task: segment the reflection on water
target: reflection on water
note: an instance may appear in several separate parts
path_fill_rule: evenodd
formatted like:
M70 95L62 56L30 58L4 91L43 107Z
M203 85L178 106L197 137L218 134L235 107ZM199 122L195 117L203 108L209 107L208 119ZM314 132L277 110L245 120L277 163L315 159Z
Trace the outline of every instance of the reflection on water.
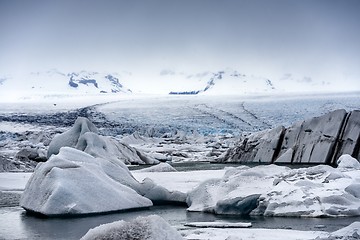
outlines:
M185 171L206 170L216 170L223 169L229 167L235 167L246 166L253 167L261 165L269 165L264 163L263 164L255 163L222 163L200 162L186 162L172 163L168 163L173 166L177 171ZM276 165L289 167L293 169L303 168L315 166L318 164L284 164L280 163L282 164L276 164ZM150 165L132 165L128 166L130 170L136 170L146 168L152 166Z
M227 216L223 216L204 213L187 212L185 207L180 206L156 206L146 210L136 211L84 217L80 218L38 218L28 215L19 207L12 207L0 208L0 239L78 239L86 233L89 229L102 224L120 220L129 220L139 216L144 216L156 214L162 217L177 229L184 228L185 222L206 221L226 221L231 222L244 221L248 221L252 222L254 228L278 228L302 230L321 230L331 232L348 225L355 221L360 221L360 217L346 218L320 218L316 219L308 218L275 218L253 217Z

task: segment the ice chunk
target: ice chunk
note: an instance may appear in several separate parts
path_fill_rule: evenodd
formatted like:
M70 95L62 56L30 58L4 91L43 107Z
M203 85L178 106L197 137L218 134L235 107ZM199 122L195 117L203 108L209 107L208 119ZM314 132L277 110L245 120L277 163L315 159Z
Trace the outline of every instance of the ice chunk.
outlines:
M132 171L135 172L176 172L177 170L169 164L167 163L161 163L150 167L139 170Z
M334 232L330 233L330 235L326 237L321 237L314 239L317 240L351 240L360 239L360 222L353 222L353 223L349 225Z
M273 182L276 175L289 170L289 168L272 165L268 165L264 166L258 166L253 168L243 167L229 169L221 179L212 179L205 181L188 193L187 202L189 206L188 211L200 211L224 214L247 214L257 207L257 199L259 195L265 193L273 188ZM236 209L237 207L240 207L237 212Z
M238 222L234 223L224 222L189 222L191 223L186 223L185 226L193 227L206 228L248 228L252 226L253 225L249 222Z
M338 230L332 233L331 236L335 237L338 239L360 239L360 222L354 222L348 226Z
M130 222L120 221L104 224L89 230L80 240L106 239L123 239L156 240L178 240L183 239L179 233L173 228L163 219L156 215L151 215L146 217L139 217Z
M346 155L339 156L341 157L337 160L338 168L343 169L360 169L360 164L357 159L356 159L352 157L348 154L344 154Z

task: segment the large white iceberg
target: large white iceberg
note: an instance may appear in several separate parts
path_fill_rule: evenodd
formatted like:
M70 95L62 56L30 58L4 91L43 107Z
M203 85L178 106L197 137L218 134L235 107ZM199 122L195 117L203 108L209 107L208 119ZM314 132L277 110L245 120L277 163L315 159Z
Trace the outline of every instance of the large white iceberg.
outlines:
M263 166L258 166L253 168L241 167L229 169L221 179L213 179L205 181L196 188L189 192L187 200L189 206L188 211L200 211L211 212L219 214L243 214L271 216L321 217L354 216L360 216L360 185L357 180L360 179L360 173L358 161L349 155L344 155L339 158L339 167L335 168L325 165L320 165L308 168L292 169L273 165Z
M21 199L20 205L28 211L49 216L99 213L146 207L152 206L152 201L169 201L184 202L186 195L179 192L170 192L147 178L141 184L134 178L124 163L115 159L105 159L92 156L79 150L67 147L63 147L57 155L52 155L48 161L44 163L39 163L26 186Z
M187 202L189 206L188 211L200 211L211 212L219 214L233 214L248 215L257 205L257 200L260 195L271 190L273 186L274 176L290 169L289 168L272 165L265 165L252 168L242 166L235 168L229 168L221 179L214 179L206 180L193 190L188 193Z
M340 163L340 168L335 168L326 165L322 165L306 168L296 169L282 173L275 178L273 188L259 198L259 204L254 213L267 216L291 216L322 217L351 216L360 216L360 184L357 182L360 177L360 171L356 168L352 168L349 166L356 166L357 160L348 155L343 155L340 159L347 163L346 168L342 168Z
M120 239L127 240L125 239L152 240L179 240L183 239L180 234L173 228L163 219L156 215L151 215L146 217L139 217L129 222L122 221L118 221L106 224L104 224L89 230L80 240L106 239Z
M20 205L28 211L38 213L49 216L73 214L85 214L114 211L152 206L152 202L148 199L142 196L130 187L123 184L124 182L131 183L130 175L126 175L126 170L116 163L100 158L94 158L88 154L75 149L65 147L60 150L59 155L54 155L45 163L40 163L36 168L34 173L27 184L21 199ZM106 172L111 169L117 170L119 175L123 176L122 182L113 177L114 172Z

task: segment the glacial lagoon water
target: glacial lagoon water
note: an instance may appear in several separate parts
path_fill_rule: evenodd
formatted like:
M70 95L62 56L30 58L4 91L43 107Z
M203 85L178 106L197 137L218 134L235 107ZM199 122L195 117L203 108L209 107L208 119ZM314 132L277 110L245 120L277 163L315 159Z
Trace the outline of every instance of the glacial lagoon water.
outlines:
M156 214L162 217L177 229L185 229L184 224L188 222L206 221L245 222L251 222L254 228L284 229L324 231L332 232L348 225L355 221L360 221L360 217L334 218L283 218L228 216L194 212L187 212L185 206L172 206L168 205L156 206L147 209L135 211L113 213L111 214L71 218L40 218L29 215L22 208L18 206L19 192L0 194L0 239L62 239L66 240L79 239L91 228L98 226L98 225L120 220L130 220L139 216L144 216ZM205 169L216 169L223 168L224 164L212 164L200 163L198 164L177 164L176 168L183 171Z
M130 220L136 217L156 214L162 217L177 229L183 229L185 223L189 222L206 221L247 222L251 222L254 228L268 228L272 229L276 228L285 229L324 231L332 232L348 225L355 221L360 221L360 217L346 218L319 218L315 219L309 218L276 218L254 217L222 216L205 213L187 212L185 207L179 206L167 206L156 206L149 209L129 212L114 213L112 214L73 218L39 218L28 215L21 207L4 207L0 208L0 239L64 239L68 240L81 238L89 229L102 224L120 220Z

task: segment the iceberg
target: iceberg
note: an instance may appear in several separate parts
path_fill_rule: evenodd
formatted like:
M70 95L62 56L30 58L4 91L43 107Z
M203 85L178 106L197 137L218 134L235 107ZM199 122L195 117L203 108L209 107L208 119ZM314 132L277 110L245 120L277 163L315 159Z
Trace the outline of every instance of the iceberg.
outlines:
M58 155L53 155L47 162L38 164L34 173L29 180L21 197L20 204L26 211L49 216L74 215L100 213L147 207L152 206L152 201L142 196L130 187L123 184L126 180L130 186L130 175L123 175L122 183L113 177L114 171L107 173L107 170L112 169L120 170L117 174L122 174L127 170L117 163L100 158L95 158L88 154L72 148L66 147L62 147Z
M136 180L123 162L115 159L106 159L98 157L94 157L86 153L76 149L68 147L62 147L57 155L52 155L48 161L44 163L39 163L27 184L21 198L20 205L29 212L49 216L90 214L111 212L152 206L154 202L185 202L186 194L176 191L171 192L162 187L157 185L151 179L145 179L141 184Z
M222 178L206 180L194 189L188 193L187 202L189 206L188 211L199 211L220 214L249 215L295 217L329 217L360 216L360 184L357 182L360 177L359 162L354 158L349 155L343 155L338 160L338 169L327 165L320 165L312 167L295 169L273 165L259 166L251 168L242 166L237 168L232 168L228 169Z
M153 158L144 154L136 149L111 137L99 135L96 126L86 118L78 117L71 129L61 134L56 135L51 142L48 149L47 156L49 159L54 154L59 153L61 147L70 147L78 149L87 153L95 157L110 158L114 158L122 161L127 164L156 164L160 162Z
M129 222L123 221L116 221L111 223L105 224L99 226L89 230L80 240L105 239L123 239L156 240L182 240L181 235L162 218L156 215L151 215L146 217L139 217Z
M290 168L273 165L268 165L264 166L259 166L252 168L242 166L235 168L229 168L221 179L210 179L205 181L188 193L187 202L189 206L188 211L198 211L209 212L219 214L230 214L247 215L257 207L257 199L262 194L271 190L273 186L274 176L288 170Z

